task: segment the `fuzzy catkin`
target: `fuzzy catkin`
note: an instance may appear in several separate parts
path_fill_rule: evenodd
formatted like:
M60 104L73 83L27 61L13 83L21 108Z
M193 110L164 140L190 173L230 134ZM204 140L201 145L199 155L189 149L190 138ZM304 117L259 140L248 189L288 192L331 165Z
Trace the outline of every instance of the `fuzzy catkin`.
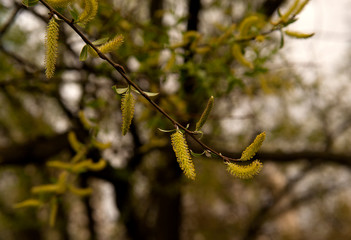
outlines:
M251 164L244 166L233 163L228 162L226 163L227 167L227 171L232 175L241 179L249 179L253 177L259 173L262 168L262 163L257 160L256 160L251 163Z
M49 22L47 28L46 37L45 48L46 46L45 58L46 72L46 76L48 79L53 77L55 71L56 59L57 59L58 47L59 26L55 19L56 18L51 18Z
M244 19L240 25L239 30L240 37L247 37L249 36L250 28L259 21L259 20L258 16L249 16Z
M124 39L123 35L120 34L116 36L113 39L98 47L99 50L104 54L118 50L121 45L123 44L124 40ZM91 47L89 53L94 57L98 57L98 55Z
M114 51L118 49L122 44L124 40L124 39L123 35L118 35L114 37L114 38L103 45L99 47L99 49L102 53L106 53Z
M79 22L84 25L85 24L92 20L96 16L98 9L98 1L96 0L85 0L83 1L84 5L84 9L83 11L78 18L78 22Z
M242 53L241 50L240 46L238 44L234 44L232 48L232 54L235 58L240 64L249 68L252 69L254 68L253 64L246 59Z
M173 134L171 136L171 143L174 151L176 155L176 157L180 167L183 171L186 176L191 179L194 180L196 176L195 169L194 165L192 161L187 143L183 133L178 130Z
M257 152L260 148L265 138L265 132L260 133L262 134L257 135L255 139L243 152L241 156L240 160L245 161L250 160Z
M122 115L122 135L126 135L126 134L128 131L131 124L133 118L134 112L135 101L130 91L128 90L122 97L121 105Z

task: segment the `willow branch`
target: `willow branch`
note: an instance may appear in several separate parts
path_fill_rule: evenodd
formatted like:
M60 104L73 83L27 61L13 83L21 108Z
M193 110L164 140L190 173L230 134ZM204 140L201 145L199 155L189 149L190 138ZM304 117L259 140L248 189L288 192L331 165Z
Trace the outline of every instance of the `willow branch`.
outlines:
M50 10L51 14L55 14L56 16L62 20L72 28L81 38L86 44L93 48L100 58L104 60L110 64L116 71L120 73L120 74L127 83L135 88L152 106L169 120L174 126L179 128L183 130L186 134L196 141L203 149L205 149L218 156L222 159L226 161L238 161L239 159L230 158L225 156L208 146L197 138L197 134L194 132L189 130L173 118L166 112L147 95L137 84L130 80L126 73L122 65L116 63L112 60L106 55L101 52L76 26L73 20L69 19L62 14L57 11L52 7L44 0L39 0L48 10Z

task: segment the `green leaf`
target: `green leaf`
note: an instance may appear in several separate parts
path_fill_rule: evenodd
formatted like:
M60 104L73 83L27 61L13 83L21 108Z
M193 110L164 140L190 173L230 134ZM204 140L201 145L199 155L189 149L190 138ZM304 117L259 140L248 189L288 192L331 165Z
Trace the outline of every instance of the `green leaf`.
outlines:
M81 53L80 54L79 60L81 61L85 61L87 59L88 53L88 47L86 44L82 49Z
M277 12L279 17L282 17L282 14L279 8L278 7Z
M156 96L160 93L155 93L143 91L143 94L144 92L147 96L151 97ZM140 92L136 89L133 87L132 86L132 90L137 93L140 94Z
M165 130L160 128L158 128L159 131L167 133L176 131L176 129L169 130Z
M127 92L128 91L128 87L124 88L118 88L115 86L111 87L114 89L117 94L123 94Z
M95 45L99 45L103 44L107 42L109 38L107 36L106 38L102 38L97 40L92 43Z
M280 30L280 36L281 34L280 43L280 48L283 48L284 44L284 35L282 30Z
M74 21L77 21L79 16L79 14L77 10L77 9L74 8L70 10L70 13Z
M36 5L37 4L39 0L23 0L22 3L24 5L27 7L31 7Z
M196 153L191 150L190 151L191 155L193 155L195 157L200 157L205 154L205 151L204 151L201 153Z

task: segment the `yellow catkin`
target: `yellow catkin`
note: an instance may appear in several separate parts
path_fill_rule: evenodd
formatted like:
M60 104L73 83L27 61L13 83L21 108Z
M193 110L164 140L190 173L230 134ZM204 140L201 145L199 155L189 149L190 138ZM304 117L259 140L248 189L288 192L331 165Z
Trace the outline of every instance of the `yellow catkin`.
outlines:
M256 160L251 163L251 164L244 166L233 163L226 162L227 167L227 171L232 175L241 179L249 179L253 177L259 173L262 168L262 163L257 160Z
M57 7L63 8L68 6L67 5L75 1L73 0L47 0L47 1L51 6L56 8Z
M254 68L253 64L246 59L243 55L241 51L241 49L239 45L238 44L234 44L232 48L232 53L235 58L238 62L244 66L248 67L248 68L252 69Z
M86 117L83 110L82 110L80 111L79 111L78 115L81 123L83 124L84 128L88 130L94 127L93 125Z
M263 42L265 40L265 36L263 35L260 35L256 36L255 40L258 42Z
M239 30L239 36L242 37L248 37L250 30L251 27L258 22L259 22L259 17L257 16L249 16L244 19L240 25Z
M42 202L37 199L28 199L26 200L21 202L14 205L14 208L31 207L38 207L42 205Z
M212 109L214 101L214 97L212 96L211 96L204 111L201 116L199 120L196 124L196 128L195 131L199 131L205 123Z
M51 167L67 170L71 170L72 166L72 164L68 163L67 163L60 161L52 160L54 161L50 161L45 164L49 167Z
M50 216L49 220L49 224L52 228L55 225L58 208L58 204L56 196L55 198L54 196L51 200L50 206L51 204Z
M69 189L72 193L82 197L89 195L92 193L92 189L90 188L76 188L75 186L71 185L70 184Z
M128 131L131 124L133 118L134 112L135 101L130 91L128 90L122 97L121 103L122 117L122 135L126 135L126 134Z
M255 139L243 152L241 156L240 160L245 161L250 160L257 152L260 148L261 147L266 135L265 132L260 133L262 134L257 135Z
M286 22L294 11L298 8L299 4L299 0L295 0L294 2L284 15L281 16L281 20L284 22Z
M55 19L56 18L51 18L51 19L48 24L47 28L46 37L45 47L46 47L45 57L46 73L46 77L48 78L52 78L54 74L55 70L56 58L57 60L58 46L59 26Z
M58 191L56 192L59 194L61 194L65 192L67 187L67 183L68 173L67 171L63 171L59 176L57 184L59 187Z
M85 24L92 20L96 16L98 9L98 1L96 0L85 0L83 1L84 5L84 9L83 11L78 18L78 22L84 25Z
M173 52L169 59L164 67L164 69L166 72L170 71L175 64L176 62L176 54Z
M43 185L37 186L32 188L32 193L36 194L36 193L40 194L38 193L58 193L60 190L60 186L56 184L46 184L48 185Z
M70 144L71 147L77 152L79 152L82 148L83 147L81 143L78 140L75 133L71 131L70 131L68 135L68 140Z
M294 38L305 39L312 37L315 34L313 33L304 33L292 31L286 30L285 33L286 35Z
M106 160L102 159L101 159L97 162L93 162L92 159L87 159L77 163L73 164L71 171L75 173L79 173L84 172L88 170L95 171L99 171L106 167L107 163Z
M107 149L107 148L111 147L112 143L110 142L105 143L97 141L98 140L92 139L92 145L97 148L101 150Z
M296 15L300 13L302 11L309 1L310 0L306 0L301 4L300 5L296 10L294 13L294 15Z
M173 149L176 155L176 157L180 167L183 171L186 176L191 179L194 180L196 176L195 169L194 165L192 161L187 143L183 133L178 130L173 134L171 136L171 141Z
M105 160L101 158L98 162L91 162L88 166L89 170L95 171L99 171L105 168L107 164L106 160Z
M124 41L124 39L123 35L117 35L111 40L99 47L99 49L102 53L106 53L110 52L115 51L121 46Z

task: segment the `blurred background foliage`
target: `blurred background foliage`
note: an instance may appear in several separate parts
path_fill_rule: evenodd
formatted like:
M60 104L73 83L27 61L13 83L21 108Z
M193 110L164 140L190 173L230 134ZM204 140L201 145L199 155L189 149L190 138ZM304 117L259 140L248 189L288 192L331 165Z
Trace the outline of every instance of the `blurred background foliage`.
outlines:
M349 151L351 119L349 85L349 58L345 58L345 66L340 67L340 76L327 80L335 85L331 88L322 76L307 78L292 65L288 54L279 52L281 42L279 32L267 35L263 41L242 42L246 58L254 64L253 70L241 65L233 58L230 39L219 40L224 31L233 32L245 17L254 14L263 19L277 19L277 9L285 9L293 2L280 0L235 1L197 0L182 1L158 0L140 1L100 0L97 18L87 25L84 31L91 41L123 33L125 41L121 48L110 56L118 63L125 67L132 80L147 91L161 93L154 100L181 123L194 126L210 96L215 96L215 106L205 127L203 141L225 155L237 157L259 132L266 131L267 138L257 157L265 163L262 172L252 180L233 179L226 171L220 159L194 158L197 175L196 181L188 181L181 173L170 144L169 134L158 132L157 128L169 129L174 127L139 96L136 103L135 117L129 133L122 138L120 129L121 123L120 99L111 88L117 81L117 87L126 87L120 76L108 65L99 59L90 59L79 63L79 54L84 44L66 24L60 24L59 55L56 74L53 79L47 80L44 73L44 35L48 17L47 10L41 5L26 9L18 1L0 0L0 218L0 239L83 239L155 239L159 240L202 239L347 239L351 237L350 179L351 155ZM102 142L111 142L111 148L105 149L91 148L87 156L96 161L102 157L108 161L106 169L97 172L87 171L76 180L80 187L91 187L94 193L84 198L71 194L65 194L60 198L56 227L48 227L49 208L33 208L13 209L14 204L29 198L31 187L52 182L58 177L58 171L44 165L50 160L70 161L74 153L67 139L69 131L74 131L82 143L89 142L91 133L84 128L79 117L79 111L83 111L86 117L100 128L96 138ZM185 31L196 31L202 35L194 49L188 44L179 48L174 47L183 41ZM203 151L189 139L190 148L197 152Z

